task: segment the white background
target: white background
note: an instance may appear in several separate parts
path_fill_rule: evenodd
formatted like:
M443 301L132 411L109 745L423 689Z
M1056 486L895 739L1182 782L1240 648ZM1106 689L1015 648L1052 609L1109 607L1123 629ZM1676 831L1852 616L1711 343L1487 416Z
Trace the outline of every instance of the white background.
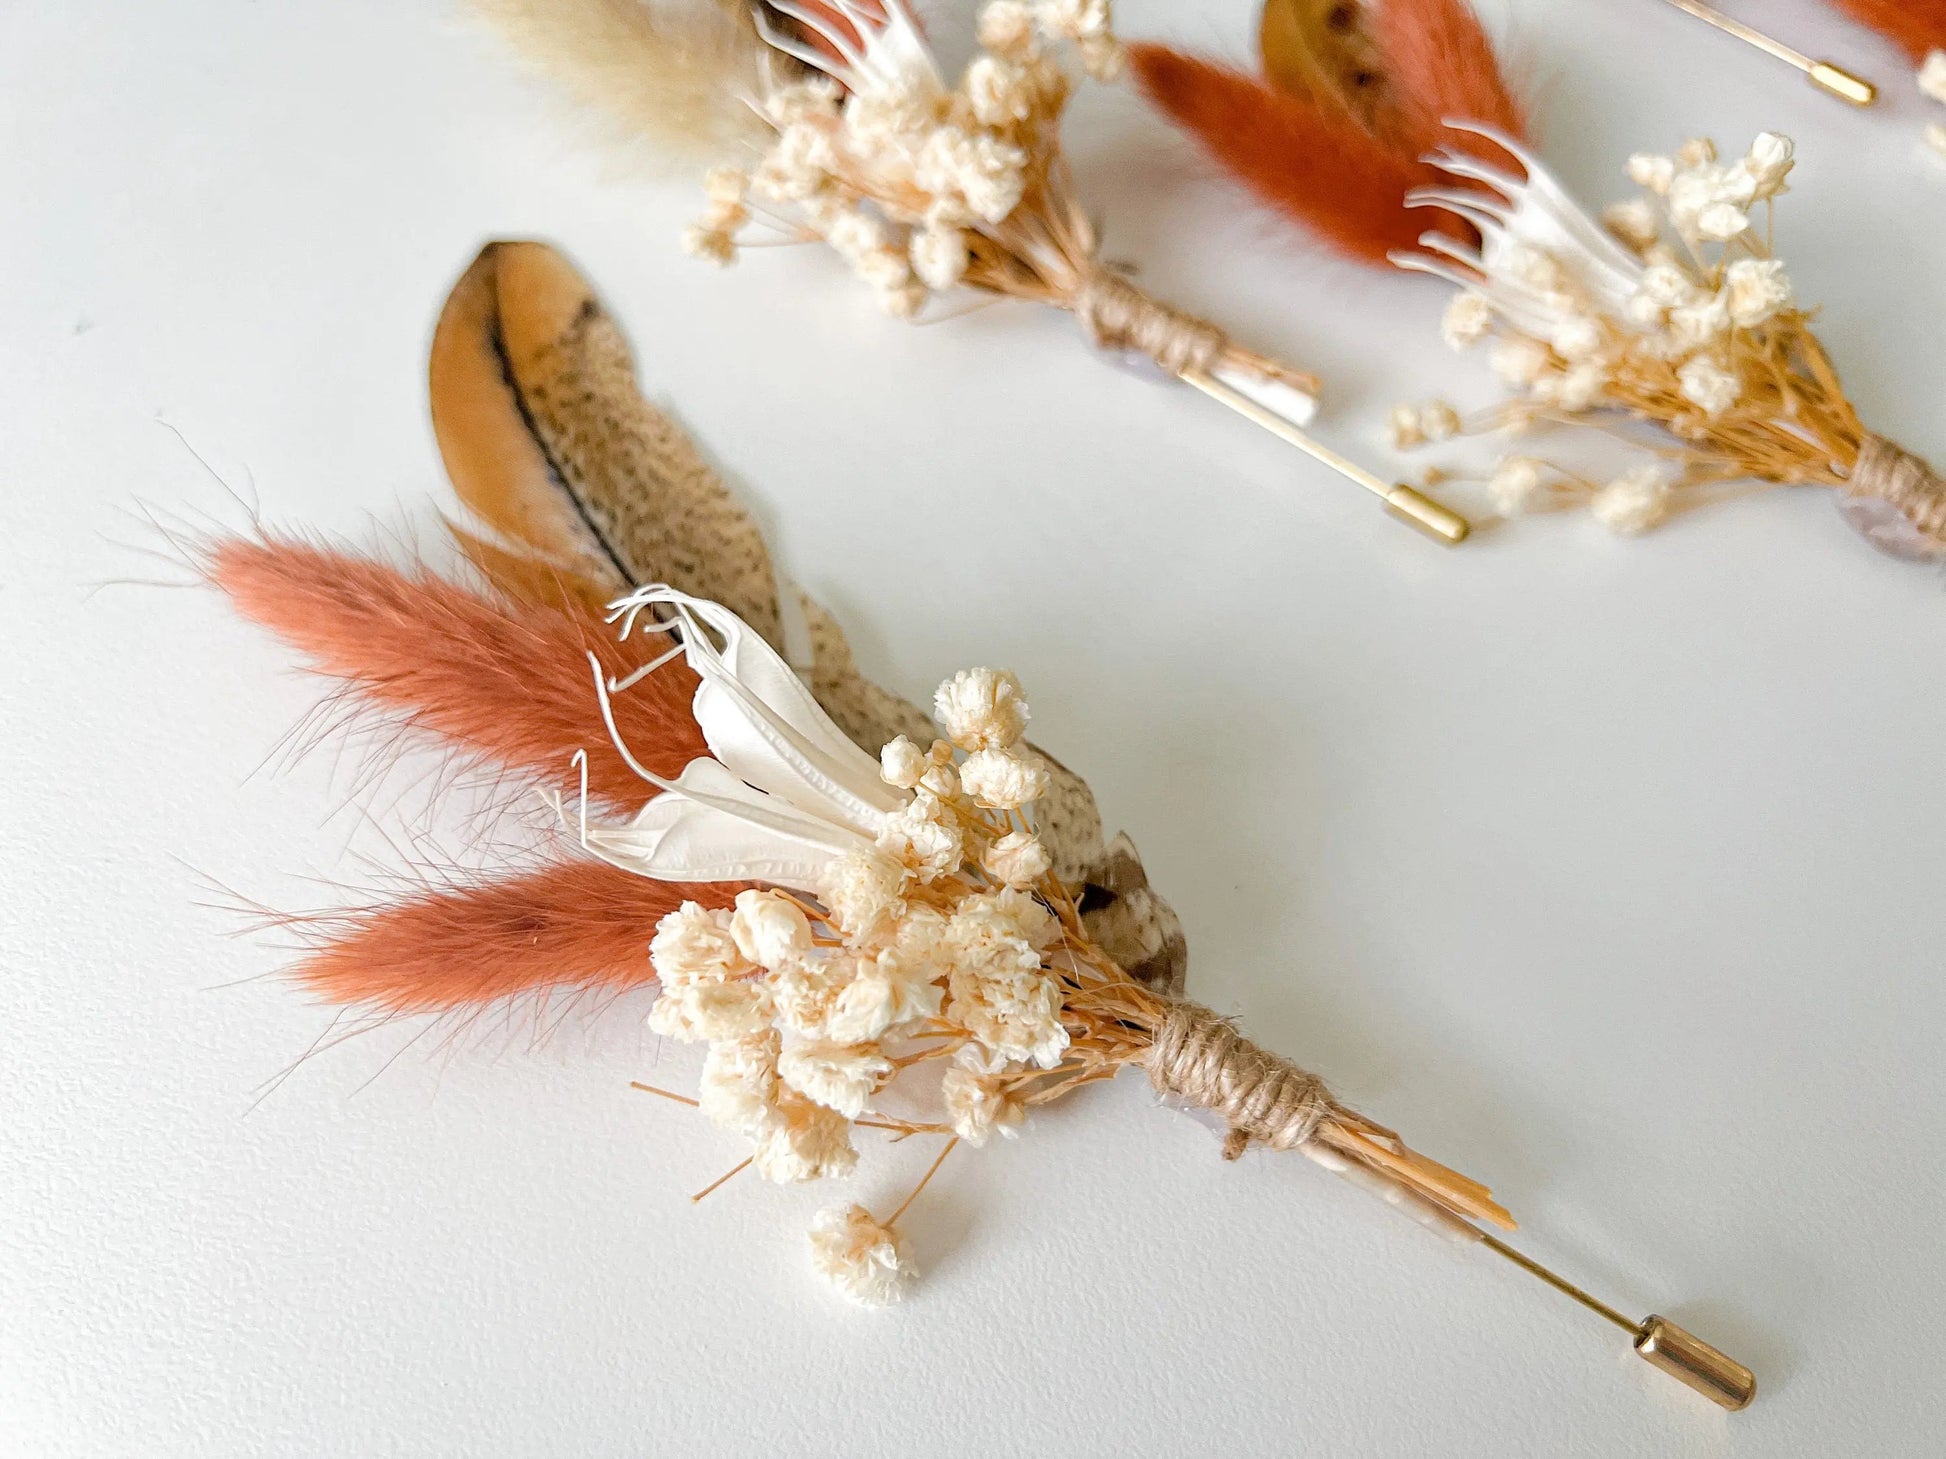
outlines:
M1772 493L1624 542L1582 517L1527 521L1445 552L1202 398L1103 366L1059 316L1010 305L917 330L882 317L822 253L766 251L719 275L674 250L693 190L619 168L495 49L434 4L15 0L0 24L0 602L6 642L0 928L0 1453L27 1456L840 1454L1913 1455L1938 1452L1932 1397L1946 1352L1939 1236L1946 601L1939 573L1875 556L1816 492ZM267 518L368 542L426 529L446 495L423 404L423 353L439 300L483 238L526 235L568 247L633 336L647 388L676 407L767 518L798 575L842 612L871 671L911 694L975 662L1011 664L1031 688L1038 737L1088 776L1188 924L1194 989L1432 1153L1487 1180L1524 1221L1526 1244L1633 1311L1663 1311L1746 1359L1764 1385L1752 1411L1727 1417L1634 1360L1621 1335L1482 1253L1448 1248L1294 1157L1219 1162L1216 1137L1129 1079L1038 1117L1024 1140L953 1159L908 1219L928 1277L904 1309L859 1313L810 1275L801 1232L832 1192L735 1182L697 1208L685 1197L739 1158L730 1138L626 1082L693 1080L693 1054L640 1033L638 1004L537 1035L532 1015L445 1040L396 1025L316 1055L256 1104L331 1021L273 976L282 952L209 902L204 877L285 908L344 898L397 862L379 832L466 844L465 800L359 788L355 756L257 768L320 689L207 591L102 584L173 573L134 507L248 520L188 447ZM1801 143L1779 243L1861 408L1882 431L1942 457L1945 172L1920 150L1921 108L1892 50L1808 0L1740 8L1888 82L1889 105L1861 115L1653 0L1493 5L1549 158L1587 195L1613 196L1627 151L1781 127ZM1325 261L1251 210L1129 97L1093 91L1076 110L1079 181L1146 282L1328 377L1327 438L1396 473L1377 426L1399 397L1492 398L1479 364L1438 349L1439 287ZM1122 29L1242 52L1250 6L1126 5ZM883 1210L931 1156L917 1145L870 1150L853 1193Z

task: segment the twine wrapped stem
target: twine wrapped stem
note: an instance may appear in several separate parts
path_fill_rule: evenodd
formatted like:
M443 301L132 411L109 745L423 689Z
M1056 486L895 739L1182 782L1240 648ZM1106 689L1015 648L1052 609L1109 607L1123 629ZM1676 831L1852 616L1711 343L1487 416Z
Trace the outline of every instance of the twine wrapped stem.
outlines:
M1919 530L1936 541L1946 542L1946 482L1926 461L1885 438L1869 432L1864 436L1848 485L1850 495L1879 498L1898 508Z
M1303 1144L1335 1110L1323 1081L1239 1034L1231 1022L1197 1003L1175 1002L1158 1027L1146 1059L1147 1072L1158 1092L1175 1096L1220 1115L1231 1129L1223 1150L1225 1159L1237 1159L1253 1139L1281 1151Z

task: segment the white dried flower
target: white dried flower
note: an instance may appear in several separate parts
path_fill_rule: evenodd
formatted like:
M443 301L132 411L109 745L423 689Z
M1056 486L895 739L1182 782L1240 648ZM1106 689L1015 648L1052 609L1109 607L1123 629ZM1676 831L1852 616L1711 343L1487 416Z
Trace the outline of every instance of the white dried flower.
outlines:
M1038 956L1022 955L1017 944L1023 944L1030 955L1050 946L1060 938L1060 923L1029 891L1010 887L997 891L979 893L963 898L944 925L944 938L955 960L980 961L998 957L1012 965L1038 968Z
M1014 1139L1025 1116L1025 1107L1006 1081L970 1065L976 1062L962 1059L947 1069L942 1079L941 1094L948 1120L956 1134L971 1145L982 1147L994 1133ZM962 1048L962 1056L971 1053L972 1049Z
M1728 335L1731 327L1731 311L1728 299L1722 293L1702 297L1691 303L1672 309L1669 314L1669 324L1672 340L1679 352L1688 352L1714 344Z
M1675 161L1669 157L1652 154L1639 153L1630 156L1627 162L1627 176L1636 184L1657 195L1667 194L1675 174Z
M1757 135L1741 165L1753 179L1756 199L1775 197L1787 191L1785 181L1794 166L1794 145L1790 137L1767 131Z
M957 870L964 859L963 833L945 803L931 793L921 789L904 809L886 816L876 842L880 849L898 860L924 884Z
M1584 360L1597 353L1603 345L1603 336L1598 320L1585 315L1573 315L1559 322L1550 341L1554 351L1565 359L1571 361Z
M977 668L961 671L941 684L934 695L933 715L952 742L969 751L1010 748L1021 739L1029 719L1029 707L1018 678L1011 671Z
M1656 209L1645 199L1638 198L1610 205L1601 215L1603 223L1616 238L1638 252L1647 248L1656 242L1659 236L1659 222Z
M1036 98L1031 78L1021 68L995 54L979 56L967 68L960 86L974 116L984 126L1001 127L1027 120L1033 114Z
M1033 19L1027 5L1015 0L994 0L980 12L977 33L979 45L998 55L1014 59L1022 58L1032 51L1035 38Z
M1500 252L1493 265L1494 272L1513 279L1543 293L1558 290L1566 280L1559 261L1543 250L1523 243L1509 243Z
M753 1139L752 1167L764 1178L780 1184L848 1175L856 1168L857 1155L850 1141L850 1125L845 1117L828 1108L784 1090L760 1132Z
M1076 48L1084 69L1093 80L1107 84L1119 81L1126 68L1128 56L1126 47L1115 37L1109 35L1086 36L1076 42Z
M1419 424L1419 413L1416 407L1408 403L1401 403L1392 408L1388 421L1388 435L1393 449L1404 450L1422 444L1424 437Z
M875 847L853 849L831 863L816 889L832 923L852 938L863 939L873 937L897 920L905 911L904 893L907 875L904 865Z
M1922 93L1937 102L1946 103L1946 49L1934 49L1927 54L1917 73L1917 83Z
M1724 295L1729 316L1739 328L1753 328L1766 322L1793 303L1793 288L1782 263L1774 259L1739 259L1728 265L1724 279Z
M842 990L827 1026L832 1039L855 1044L866 1043L902 1026L938 1016L945 990L935 982L941 971L930 959L898 947L881 950Z
M1458 411L1447 402L1435 400L1427 403L1420 408L1418 414L1418 428L1427 441L1436 442L1447 440L1458 434L1462 428L1462 420Z
M681 247L686 254L720 267L725 267L735 262L737 255L736 241L730 232L698 223L685 228L681 236Z
M1711 204L1700 211L1695 220L1696 231L1702 238L1712 241L1727 241L1746 231L1750 225L1750 219L1744 209L1729 201L1720 201Z
M1544 492L1544 463L1529 457L1513 456L1503 459L1497 466L1488 483L1488 491L1497 511L1505 518L1520 515L1535 506Z
M745 201L750 182L749 174L745 170L731 167L714 167L705 172L703 183L705 197L711 204L741 204Z
M911 266L923 283L933 290L944 290L959 284L971 260L964 233L955 226L934 226L915 231L908 246Z
M1599 489L1590 503L1590 509L1599 521L1618 534L1635 535L1656 525L1666 517L1670 493L1668 484L1659 470L1651 465L1635 469Z
M1686 362L1677 372L1682 396L1698 407L1706 416L1714 418L1731 408L1740 397L1742 388L1738 376L1705 356L1699 356Z
M807 957L813 949L813 934L807 917L794 901L777 892L752 889L738 893L730 927L739 950L751 963L774 970L791 966Z
M1699 291L1694 281L1683 269L1673 263L1657 262L1644 269L1638 290L1639 294L1667 309L1690 302L1698 295Z
M982 805L1009 810L1028 805L1045 795L1051 783L1050 774L1043 764L1006 749L985 749L974 752L960 765L959 778L964 791Z
M773 1013L768 987L753 977L729 982L699 982L664 988L649 1012L646 1025L657 1034L687 1042L730 1040L756 1036L768 1027Z
M1560 375L1556 392L1556 402L1565 410L1572 412L1588 410L1600 400L1609 382L1608 366L1598 360L1581 360Z
M858 970L855 959L835 957L805 962L771 972L764 981L771 997L774 1021L779 1028L806 1038L825 1038L843 992Z
M1449 347L1457 351L1464 351L1474 346L1489 333L1493 320L1492 306L1485 295L1467 289L1456 295L1449 303L1443 315L1440 327L1442 338Z
M914 789L930 765L926 755L908 736L900 735L882 747L880 754L880 775L886 783L902 789Z
M997 880L1010 886L1027 887L1036 883L1049 872L1052 864L1050 855L1037 836L1024 831L1012 831L992 843L983 856L982 863L987 872Z
M1548 369L1550 353L1542 342L1523 335L1513 335L1497 339L1489 355L1490 366L1496 376L1509 385L1529 386Z
M991 972L956 967L949 980L950 998L945 1013L978 1042L1004 1059L1030 1062L1045 1070L1060 1064L1070 1037L1060 1022L1061 994L1058 982L1045 972Z
M732 929L732 913L726 909L707 909L693 901L686 901L659 920L649 948L652 965L663 984L670 987L741 977L757 970L739 948Z
M794 1044L782 1052L777 1064L778 1075L787 1086L819 1104L853 1119L864 1113L880 1080L892 1072L893 1064L873 1045L814 1041Z
M899 284L880 286L875 296L882 311L893 318L904 319L914 318L922 309L929 295L925 285L916 279L908 279Z
M842 91L835 79L817 74L800 81L776 87L764 99L763 107L766 118L781 131L796 123L817 119L833 119L839 115Z
M950 125L936 128L926 140L918 159L914 180L928 195L960 198L973 215L989 223L999 223L1017 206L1024 192L1027 155L1022 149L987 132L972 132Z
M1714 141L1705 137L1686 140L1677 151L1676 159L1684 168L1699 169L1715 162L1719 156Z
M1035 18L1047 33L1079 41L1108 34L1111 20L1111 6L1108 0L1041 0L1035 11Z
M767 1029L755 1036L712 1043L704 1060L698 1091L700 1113L721 1127L755 1137L772 1117L777 1100L779 1040L774 1031Z
M929 764L919 782L919 787L942 800L949 800L960 794L960 784L957 769L948 756L945 760Z
M882 1307L900 1300L918 1273L909 1251L897 1230L879 1224L864 1207L856 1205L828 1208L817 1215L810 1233L813 1267L851 1300L867 1307Z

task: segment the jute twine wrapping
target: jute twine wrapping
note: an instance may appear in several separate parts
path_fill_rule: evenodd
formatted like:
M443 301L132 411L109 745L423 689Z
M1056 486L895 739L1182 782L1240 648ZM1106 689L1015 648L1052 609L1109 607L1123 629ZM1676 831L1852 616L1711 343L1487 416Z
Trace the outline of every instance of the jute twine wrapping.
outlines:
M1229 345L1223 330L1205 320L1157 300L1112 272L1098 269L1086 276L1068 304L1094 344L1105 349L1133 351L1146 355L1173 376L1189 370L1207 372L1220 363Z
M1927 462L1882 437L1867 432L1847 487L1852 495L1881 498L1899 509L1920 531L1937 540L1946 541L1946 483Z
M1176 1002L1158 1029L1145 1065L1155 1088L1220 1115L1231 1128L1223 1150L1225 1159L1236 1159L1253 1139L1281 1151L1305 1143L1332 1111L1331 1097L1322 1080L1241 1036L1230 1022L1197 1003Z

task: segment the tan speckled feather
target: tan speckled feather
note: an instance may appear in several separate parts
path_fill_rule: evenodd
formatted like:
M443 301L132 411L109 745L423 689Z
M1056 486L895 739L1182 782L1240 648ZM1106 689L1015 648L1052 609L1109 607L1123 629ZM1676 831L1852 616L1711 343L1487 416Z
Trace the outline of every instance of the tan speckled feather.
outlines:
M657 581L728 606L788 657L774 566L760 529L678 425L641 397L626 341L583 277L557 250L536 242L488 244L455 286L436 329L429 372L435 432L456 491L483 528L455 528L470 557L499 587L520 599L606 601L632 586ZM1180 991L1187 961L1182 929L1171 908L1151 891L1127 837L1106 846L1097 802L1081 778L1038 749L1053 785L1037 809L1041 833L1063 881L1078 887L1091 934L1133 975L1164 992ZM924 710L864 678L835 619L805 596L813 695L846 735L872 754L900 733L927 744L936 732Z

